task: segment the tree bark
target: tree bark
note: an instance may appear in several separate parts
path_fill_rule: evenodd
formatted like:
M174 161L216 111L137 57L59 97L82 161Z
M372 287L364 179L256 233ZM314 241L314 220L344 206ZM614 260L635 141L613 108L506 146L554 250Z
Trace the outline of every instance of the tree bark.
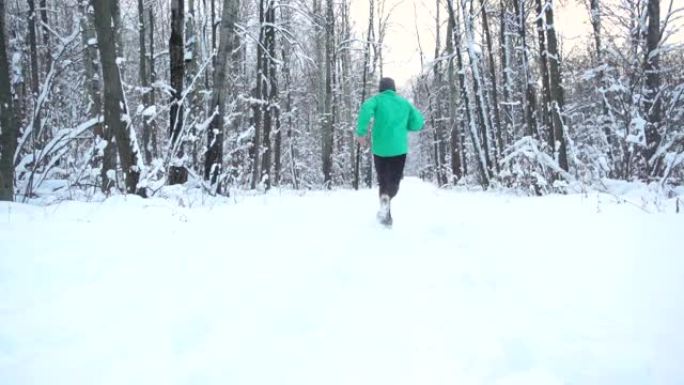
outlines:
M86 75L88 94L90 98L90 117L96 117L102 115L102 105L101 84L99 75L100 69L98 63L98 57L96 39L94 28L94 21L92 15L88 10L88 0L81 0L79 4L81 15L80 25L82 36L84 60L84 66ZM97 133L101 131L101 128L96 127L95 132Z
M150 100L150 80L147 72L149 67L147 64L146 40L145 19L145 13L143 0L138 0L138 16L139 38L139 74L142 91L142 100L143 114L142 118L143 130L143 148L145 159L147 164L151 164L152 160L152 155L150 142L151 130L148 117L149 109L151 105Z
M435 45L433 69L433 92L434 110L433 119L435 155L435 161L438 185L443 187L450 181L447 174L446 157L446 129L444 126L444 119L442 107L443 103L443 94L442 90L443 82L439 59L441 46L440 35L441 26L440 19L440 14L441 0L436 0L435 33L436 41Z
M590 14L592 27L593 31L596 54L596 65L601 67L604 63L602 41L602 30L601 5L600 0L590 0ZM602 94L602 109L604 116L608 116L608 108L604 93ZM599 72L599 82L603 89L605 86L605 73L602 67ZM611 136L607 135L609 141Z
M498 161L500 161L503 148L503 142L501 130L501 118L499 106L498 83L498 79L496 73L496 67L494 59L492 39L489 26L486 0L480 0L482 8L482 26L484 31L489 63L490 79L492 94L492 127L493 133L496 139L495 144L495 158L494 165L498 173L499 167Z
M263 28L263 34L264 56L262 61L263 71L262 103L263 115L263 138L262 151L261 179L264 183L264 189L269 190L272 184L271 177L272 155L272 141L271 136L273 131L273 126L277 124L278 119L277 94L278 92L277 83L275 55L275 11L276 9L274 0L268 0L268 5L265 11L265 24Z
M564 111L564 92L562 86L562 80L560 70L560 57L554 23L553 4L551 0L547 0L545 16L546 26L545 27L548 41L548 45L550 78L550 86L552 101L551 107L552 109L554 140L554 149L559 166L565 171L569 170L567 154L566 131L564 119L563 115Z
M37 111L37 102L40 92L39 60L37 47L36 24L36 20L38 16L35 5L35 0L28 0L29 10L29 18L28 22L29 36L29 42L31 58L31 74L32 110L32 119L31 138L32 142L37 141L41 125L40 111Z
M103 0L110 3L113 22L114 33L116 44L116 53L117 57L123 59L125 58L124 49L124 45L123 36L124 32L123 23L121 12L121 8L118 0L117 1ZM122 79L123 79L124 73L123 67L125 63L123 60L119 64Z
M148 11L149 31L149 74L151 86L149 94L148 94L150 105L156 106L155 84L157 77L155 61L155 42L154 38L155 34L155 27L154 20L155 20L153 7L149 7ZM157 157L158 153L157 128L156 121L152 120L150 123L151 145L151 152L153 157Z
M213 117L208 130L208 145L204 173L205 179L209 179L213 185L218 183L223 161L223 140L225 107L226 85L228 66L227 62L235 48L234 43L235 43L234 34L239 8L239 0L224 0L223 11L220 26L220 43L216 58L216 67L214 73L214 87L211 104Z
M299 179L297 167L297 161L298 153L296 147L296 141L293 117L293 78L291 57L289 53L292 49L292 44L288 39L284 39L281 48L281 54L283 66L282 69L284 84L283 88L285 99L285 124L287 143L287 150L289 153L289 165L284 166L289 168L291 176L292 187L297 190L299 186ZM289 7L283 7L281 16L283 23L283 28L290 30L292 23L292 9ZM276 174L280 169L276 163ZM275 176L279 181L278 175ZM276 157L276 162L278 161L278 157Z
M646 147L643 151L643 155L646 166L651 168L650 172L654 175L657 168L656 162L652 159L661 140L661 136L659 132L662 121L662 99L660 93L661 84L660 63L660 55L658 51L661 39L660 20L660 0L648 0L648 27L646 39L647 49L645 53L644 67L646 78L646 85L644 108L644 116L647 117L647 124L645 130Z
M171 0L171 33L169 41L170 61L170 77L172 92L170 114L170 127L171 147L178 150L173 150L172 156L174 159L174 164L170 167L169 174L169 184L181 184L187 181L188 174L183 161L183 144L177 142L184 139L180 138L184 125L184 107L183 102L185 67L184 26L185 12L184 0Z
M606 76L604 66L604 59L602 41L602 29L601 6L600 0L590 0L590 15L593 32L596 53L595 55L596 59L595 66L599 67L598 74L599 89L598 93L601 100L601 114L600 123L603 128L608 147L607 152L608 159L611 164L615 163L614 155L616 139L611 128L611 116L608 108L607 95L607 91L608 85L606 81Z
M368 80L370 61L370 53L371 43L374 21L374 0L369 0L369 17L366 41L364 43L364 57L363 64L361 97L360 104L364 102L367 96L368 86ZM360 186L360 171L362 156L362 147L357 142L356 148L353 185L354 189L358 190Z
M455 22L451 14L449 14L447 28L446 48L449 59L447 71L449 86L449 108L450 134L450 160L453 182L455 184L467 173L466 163L463 157L465 153L463 148L464 138L464 119L458 119L456 114L457 110L456 104L457 92L456 81L454 71L454 22Z
M480 183L486 190L490 183L490 176L484 152L480 143L479 135L472 115L466 80L466 73L463 60L461 39L460 24L458 16L453 6L453 0L447 0L449 16L453 21L454 28L453 32L457 61L459 86L462 100L464 105L466 118L466 123L469 128L469 132L472 146L477 160L480 177Z
M503 117L504 115L503 124L505 128L506 136L504 140L505 144L509 144L513 136L513 128L515 124L514 120L511 97L513 93L512 80L511 72L513 71L512 66L511 54L512 52L507 8L506 4L506 0L501 0L500 7L500 45L503 80L504 81L503 88Z
M96 138L96 142L106 142L105 146L100 152L95 145L93 157L91 163L93 167L100 167L102 175L103 181L106 180L106 170L114 169L116 165L116 155L114 145L106 139L103 125L102 86L96 35L94 23L94 16L90 8L88 0L80 0L79 5L81 16L81 29L83 45L84 64L86 76L86 84L88 92L89 102L89 116L96 117L100 120L94 127L93 131ZM102 188L105 188L104 183Z
M91 5L94 9L98 46L101 58L104 87L104 108L105 138L111 143L110 138L115 137L121 164L125 178L126 192L131 193L136 193L141 170L140 169L139 154L136 148L135 136L133 130L129 127L130 119L123 92L120 70L117 64L117 57L115 43L118 40L112 27L113 18L112 9L113 3L118 3L118 0L91 0ZM108 178L107 172L103 166L104 176L103 184L106 189L112 188Z
M546 46L546 34L544 16L543 18L544 10L542 4L542 0L535 0L536 6L536 21L538 37L539 51L540 69L542 77L542 87L541 120L544 130L548 130L546 133L550 150L555 150L555 137L550 114L549 105L551 101L551 96L549 72L548 53Z
M526 127L525 134L536 138L541 139L539 134L537 121L535 115L537 108L536 92L530 70L528 54L527 36L526 29L526 21L525 0L513 0L514 5L517 17L518 31L521 39L522 49L522 66L524 74L525 88L525 109L525 123Z
M257 46L257 60L256 77L255 100L252 104L254 133L250 150L250 156L252 164L252 173L251 188L254 190L261 181L262 152L262 136L264 120L264 111L263 104L265 103L266 83L265 59L264 28L266 13L264 2L269 0L259 0L259 22L260 26L259 35L259 40Z
M332 167L333 161L332 156L334 137L333 89L334 87L333 80L335 63L334 60L334 52L336 48L334 44L335 29L333 0L326 0L326 11L325 66L325 98L323 115L322 134L322 165L324 180L324 184L329 188L332 182Z
M47 0L40 0L40 11L42 26L43 40L45 56L45 73L49 72L52 65L52 58L50 50L50 34L48 21L48 17Z
M482 78L482 72L480 66L479 54L474 49L475 42L474 35L474 25L472 13L472 8L467 8L467 0L461 0L461 7L464 17L464 24L466 41L473 78L473 90L475 97L476 112L480 123L479 128L479 133L482 143L485 161L489 174L493 170L492 165L489 146L491 128L486 99L484 95L484 84Z
M0 201L14 201L14 156L17 144L17 122L14 107L14 103L9 75L10 71L7 52L5 32L5 0L0 0Z

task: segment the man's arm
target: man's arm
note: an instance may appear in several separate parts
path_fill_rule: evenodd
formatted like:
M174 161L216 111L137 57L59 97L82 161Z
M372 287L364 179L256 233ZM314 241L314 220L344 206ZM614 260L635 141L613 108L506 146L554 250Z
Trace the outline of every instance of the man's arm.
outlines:
M424 118L419 110L414 106L410 104L410 109L408 123L408 128L407 126L408 131L418 132L423 128L424 124Z
M376 102L374 97L365 101L362 105L359 112L356 131L357 136L362 137L366 136L368 132L368 126L372 117L374 116L376 106Z

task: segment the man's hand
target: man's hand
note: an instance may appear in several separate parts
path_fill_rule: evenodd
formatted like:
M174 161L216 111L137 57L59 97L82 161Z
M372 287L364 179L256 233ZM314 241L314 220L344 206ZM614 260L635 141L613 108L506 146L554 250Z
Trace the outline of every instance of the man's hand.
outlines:
M360 146L365 147L367 146L368 142L368 136L363 136L365 137L358 137L358 139L357 139Z

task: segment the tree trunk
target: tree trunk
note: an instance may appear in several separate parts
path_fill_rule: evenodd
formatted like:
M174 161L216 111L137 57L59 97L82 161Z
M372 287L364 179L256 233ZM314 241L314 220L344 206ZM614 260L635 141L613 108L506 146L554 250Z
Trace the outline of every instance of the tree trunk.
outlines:
M464 128L464 119L458 119L456 114L457 110L456 105L457 90L454 69L454 20L451 13L448 18L446 45L447 53L449 58L447 71L449 86L449 108L450 134L450 159L452 175L454 184L458 182L466 173L466 163L463 158L464 154L463 142Z
M257 46L257 65L256 76L255 101L252 105L254 134L250 151L250 156L252 163L252 173L251 188L254 190L261 181L262 151L262 136L264 121L264 108L263 106L266 101L266 92L267 92L265 64L266 59L265 44L265 26L266 10L263 2L270 0L259 0L259 22L260 26L259 39Z
M84 29L87 46L84 50L86 61L86 72L88 75L88 89L91 99L91 108L90 112L92 116L99 116L102 120L94 127L94 131L96 138L96 143L103 143L102 148L98 145L95 147L103 149L97 151L93 159L93 167L97 167L100 161L102 162L100 169L100 175L102 184L101 188L103 192L109 192L113 186L115 181L109 178L109 171L115 172L116 168L117 158L116 148L113 139L113 134L111 129L106 129L103 116L103 97L102 93L103 87L101 73L102 69L100 64L97 40L94 11L89 4L89 0L82 0L80 4L82 11L82 25L85 24Z
M235 26L239 9L239 0L224 0L223 11L220 27L220 43L216 58L217 65L214 72L214 88L212 96L212 112L213 116L208 131L208 147L205 162L205 179L210 180L212 184L217 184L220 176L223 159L223 142L226 84L228 67L227 62L232 53L235 49L234 42Z
M148 95L150 104L152 106L156 106L155 84L157 79L155 60L155 46L154 33L155 27L154 20L155 20L153 7L149 7L148 13L149 29L149 74L151 85L150 91ZM157 126L156 121L153 120L149 122L150 126L151 140L151 152L153 157L158 157Z
M511 72L513 71L511 63L512 63L511 56L512 51L510 35L510 29L508 19L508 14L506 4L506 0L501 0L500 7L501 7L500 22L500 45L503 80L504 80L503 89L503 117L504 115L503 124L505 128L506 136L504 140L505 144L509 144L513 136L514 119L511 98L513 91ZM500 150L503 152L503 148Z
M561 168L567 172L569 169L567 155L566 132L563 114L564 112L564 98L560 68L560 53L558 49L557 39L555 29L553 10L553 4L551 0L547 0L545 16L547 38L548 42L550 78L550 85L552 101L551 108L552 108L554 140L554 150L557 154L556 158Z
M186 83L188 87L193 87L189 91L187 106L185 112L186 118L190 123L188 128L190 137L195 138L198 136L197 127L197 122L202 119L203 111L202 95L203 91L200 87L200 81L194 82L195 78L199 75L200 67L200 57L199 44L197 30L197 20L196 4L195 0L188 0L187 5L185 21L185 47L184 55ZM199 149L197 140L190 140L188 159L195 169L199 163Z
M469 128L469 132L474 152L478 162L480 177L480 183L485 189L488 188L490 181L490 176L484 152L480 143L479 135L472 115L465 74L466 73L463 61L460 26L460 22L453 6L453 0L447 0L449 15L453 22L454 29L453 34L455 46L458 71L457 70L461 97L465 109L466 123Z
M608 159L612 166L615 163L614 154L616 140L611 128L611 118L608 107L607 96L606 94L608 86L605 73L604 64L604 59L602 43L602 30L601 7L600 0L590 0L590 15L594 38L596 54L596 59L595 66L599 68L598 75L599 88L598 92L601 99L601 114L600 123L603 128L608 147L607 152Z
M548 141L549 147L552 151L555 149L555 137L553 127L550 123L551 119L549 104L551 100L551 95L549 74L548 53L546 46L546 38L545 23L543 15L544 11L542 4L542 0L535 0L536 4L536 22L538 35L540 68L542 79L542 108L541 112L543 129L542 132L546 133Z
M110 3L113 22L114 32L115 37L116 41L116 53L117 57L123 59L125 58L123 36L124 32L123 23L121 12L121 8L118 0L114 1L104 0ZM122 79L123 79L124 72L123 67L124 63L123 61L119 63L120 71Z
M217 29L216 12L215 1L217 0L210 0L211 4L211 8L212 42L212 52L215 52L217 47ZM213 64L215 68L217 64L217 57L215 56L212 64Z
M275 122L277 126L277 95L278 91L277 84L275 56L275 12L276 8L274 0L269 0L267 8L265 12L265 22L263 34L264 56L262 62L264 87L262 87L263 129L262 161L261 172L261 179L264 183L264 189L269 190L272 184L271 177L272 155L272 149L271 136Z
M293 80L293 76L291 68L291 57L288 53L292 51L292 45L288 39L283 39L283 43L281 47L281 52L283 67L282 72L283 72L285 99L286 131L290 161L288 166L291 174L291 181L294 189L298 189L299 185L299 180L297 166L297 159L298 155L295 142L296 142L293 118L293 99L292 94ZM292 22L292 9L288 7L282 7L283 28L289 30ZM279 168L276 164L276 174Z
M142 100L143 114L142 118L143 130L143 148L145 159L147 164L151 164L152 160L152 155L150 141L150 131L149 116L151 111L147 110L151 107L150 100L150 83L147 71L148 69L146 47L145 15L143 0L138 0L139 53L139 74L142 91Z
M333 106L334 70L335 72L334 52L336 48L334 45L335 27L334 17L333 0L326 0L326 17L325 62L325 96L322 131L322 165L324 180L324 184L329 188L332 182L332 169L333 159L332 155L334 138L334 115Z
M49 72L52 65L52 58L50 50L50 33L48 19L48 13L47 0L40 0L40 13L42 28L42 33L44 49L45 58L44 62L45 68L44 72L47 74Z
M81 26L83 46L84 63L89 101L89 115L92 117L97 117L100 121L95 125L93 130L96 138L96 143L106 141L105 148L100 152L95 145L93 157L91 164L94 167L100 167L102 173L115 168L116 164L116 155L114 145L106 139L102 120L103 113L102 104L102 86L100 73L99 58L97 50L97 44L93 13L91 11L88 0L80 0L79 5L81 16Z
M140 174L140 168L141 164L133 130L129 127L130 119L123 92L120 70L117 64L115 41L117 41L112 24L113 19L111 2L118 2L118 0L91 0L91 5L94 10L98 44L102 65L102 70L104 85L104 110L105 138L115 137L121 164L125 178L126 192L131 193L136 193ZM111 184L105 179L105 187L110 188Z
M479 54L475 51L474 26L472 12L472 8L467 8L467 0L461 0L461 6L464 17L464 24L466 41L473 79L473 89L475 96L475 102L476 110L480 124L479 134L482 141L483 151L488 172L491 173L492 169L492 165L489 146L491 127L488 111L488 107L486 99L484 95L484 84L480 65Z
M88 94L90 98L90 107L89 116L96 117L102 115L102 105L101 84L99 75L100 71L98 64L98 57L96 41L96 37L94 29L94 21L92 15L88 10L88 0L82 0L79 4L81 15L80 25L82 34L84 61L84 66L86 74ZM95 133L101 132L101 127L96 127Z
M435 157L437 180L439 186L444 186L450 181L447 174L446 157L446 139L442 107L443 103L443 94L442 90L443 82L441 70L439 63L441 45L440 36L441 25L440 20L440 0L436 0L435 34L436 40L435 45L433 69L433 90L434 110L433 118Z
M7 52L5 33L5 0L0 0L0 201L14 201L14 156L17 144L17 123L14 108L14 103L9 75L10 71Z
M367 96L368 86L368 80L370 61L370 57L371 39L373 34L374 16L374 0L369 0L369 17L366 41L364 43L364 55L362 79L361 99L360 104L364 102ZM362 157L362 147L357 143L356 147L353 185L354 189L358 190L360 186L360 172Z
M32 142L37 141L41 125L40 111L37 110L37 101L40 91L39 61L37 47L36 24L37 15L35 5L35 0L28 0L29 10L29 21L28 25L29 33L29 41L31 57L31 82L32 102L33 106L32 111L32 119L31 138Z
M602 41L602 30L601 7L600 0L590 0L590 15L594 38L596 54L596 65L602 67L603 63L604 63ZM602 89L606 87L605 80L605 73L603 68L600 68L598 76ZM602 109L604 117L608 115L608 108L604 93L605 89L602 92ZM610 143L611 139L607 134Z
M492 118L493 122L492 129L496 138L495 147L495 168L498 172L499 168L498 160L500 160L503 149L503 142L501 130L501 118L499 106L498 83L496 72L496 67L494 59L492 40L488 20L488 12L486 8L486 0L480 0L482 8L482 27L483 27L486 40L487 51L489 62L490 79L492 92Z
M170 77L172 92L170 114L170 132L173 163L169 171L169 184L181 184L187 181L188 173L185 167L183 145L181 136L184 125L184 106L183 100L185 71L184 26L185 12L184 0L171 0L171 33L169 42L170 60Z
M536 138L540 140L537 121L535 115L537 109L536 92L534 88L533 78L532 78L529 64L526 25L525 0L513 0L517 17L518 31L521 39L522 49L522 69L524 73L525 89L525 123L526 127L525 134Z
M646 39L647 49L645 53L644 67L646 78L646 85L644 108L644 116L647 117L647 124L645 130L645 134L646 146L643 152L644 161L646 166L651 168L651 173L655 174L658 168L657 163L653 157L661 140L661 136L659 132L662 122L662 99L660 93L661 84L660 65L660 55L658 51L661 39L660 20L660 0L648 0L648 27Z

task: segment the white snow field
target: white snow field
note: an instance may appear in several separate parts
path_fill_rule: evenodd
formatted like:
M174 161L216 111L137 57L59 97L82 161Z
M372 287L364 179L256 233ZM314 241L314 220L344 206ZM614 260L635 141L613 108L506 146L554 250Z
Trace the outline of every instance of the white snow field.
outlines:
M595 193L534 197L442 190L408 178L393 205L394 229L384 229L375 223L376 191L278 192L220 200L114 197L99 203L63 202L45 206L0 203L0 384L5 385L512 385L647 385L684 384L684 214L675 214L673 199L657 203L659 210L642 210L642 201L622 202L614 196Z

